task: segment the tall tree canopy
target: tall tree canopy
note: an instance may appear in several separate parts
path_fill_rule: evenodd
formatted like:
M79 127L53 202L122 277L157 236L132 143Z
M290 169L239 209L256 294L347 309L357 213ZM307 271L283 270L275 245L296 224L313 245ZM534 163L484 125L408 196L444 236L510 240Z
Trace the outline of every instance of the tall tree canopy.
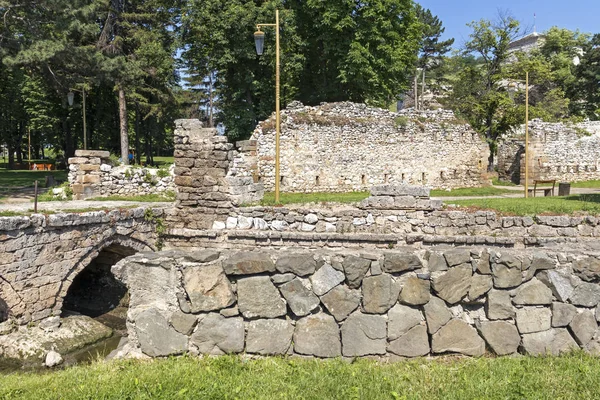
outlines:
M256 56L252 36L257 23L274 23L275 8L280 9L281 28L282 94L283 105L295 98L307 104L317 104L321 102L349 100L385 106L395 99L406 89L416 58L422 26L417 19L415 6L411 0L378 0L364 3L353 0L334 0L325 2L318 0L265 0L191 0L188 4L183 17L183 42L187 45L184 57L191 70L206 74L215 70L217 96L221 119L228 128L228 135L234 139L249 135L259 120L268 117L274 108L275 35L272 29L266 28L265 54L261 57Z

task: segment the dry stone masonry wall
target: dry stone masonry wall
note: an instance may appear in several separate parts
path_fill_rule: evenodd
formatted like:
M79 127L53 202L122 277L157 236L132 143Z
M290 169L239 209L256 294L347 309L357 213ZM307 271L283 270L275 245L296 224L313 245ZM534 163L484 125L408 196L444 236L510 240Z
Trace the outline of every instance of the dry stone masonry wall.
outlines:
M508 355L519 352L532 355L559 354L580 348L596 354L600 351L598 331L600 292L600 253L573 253L550 250L516 251L507 249L434 247L426 250L404 248L382 251L311 251L283 248L277 251L195 249L187 252L173 251L135 255L121 261L113 269L113 273L127 284L131 296L128 317L129 341L138 351L152 357L186 353L218 355L243 352L260 355L280 355L293 354L323 358L375 356L390 359L452 353L476 356L485 354Z
M113 195L131 195L129 196L152 194L159 194L175 190L173 179L173 166L167 169L147 168L141 168L133 166L112 166L109 160L110 153L106 151L92 150L76 150L75 157L69 158L69 170L68 179L75 199L82 199L94 197L105 197Z
M373 185L389 183L406 183L442 188L480 186L488 155L488 147L469 125L458 120L451 111L441 110L415 112L409 109L396 113L352 103L334 103L313 107L306 107L295 101L282 111L281 148L281 189L288 192L347 191L367 190ZM264 183L266 190L274 190L275 129L274 116L258 125L250 140L244 143L244 150L234 159L231 174L252 177Z
M546 123L539 120L532 120L529 125L530 145L529 149L530 157L530 179L554 180L569 182L600 179L600 122L596 121L576 124ZM518 183L524 180L524 125L507 138L500 141L498 148L498 171L500 178Z

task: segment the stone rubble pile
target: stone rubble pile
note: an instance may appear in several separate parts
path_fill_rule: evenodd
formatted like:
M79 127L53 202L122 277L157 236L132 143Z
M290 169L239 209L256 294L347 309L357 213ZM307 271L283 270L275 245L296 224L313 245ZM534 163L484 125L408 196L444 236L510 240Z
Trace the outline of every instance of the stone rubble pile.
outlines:
M395 358L455 353L479 357L487 352L498 355L521 353L534 355L559 354L580 348L595 354L600 352L598 324L600 317L600 254L578 254L553 250L518 251L501 249L440 247L423 250L408 248L363 252L332 252L286 250L171 251L133 255L113 266L113 273L128 286L131 296L128 324L130 342L147 356L165 356L184 353L217 355L242 352L261 355L294 354L324 358L375 356Z

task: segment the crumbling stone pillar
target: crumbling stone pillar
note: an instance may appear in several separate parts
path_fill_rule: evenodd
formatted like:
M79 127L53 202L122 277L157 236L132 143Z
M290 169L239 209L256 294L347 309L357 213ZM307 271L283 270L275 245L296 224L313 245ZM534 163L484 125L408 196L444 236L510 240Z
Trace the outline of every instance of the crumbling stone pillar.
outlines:
M230 166L237 153L234 149L234 145L228 142L226 137L218 134L217 130L213 128L204 128L199 120L177 120L174 138L175 148L174 156L175 166L175 183L177 190L176 208L166 218L172 228L210 229L215 221L230 213L233 207L240 204L254 202L261 199L264 192L261 184L255 183L251 177L241 177L228 175Z
M102 181L101 177L103 172L101 170L102 167L108 164L108 160L110 155L109 151L93 150L76 150L74 157L68 159L69 169L68 179L73 191L73 198L77 200L94 197L99 195L99 187Z

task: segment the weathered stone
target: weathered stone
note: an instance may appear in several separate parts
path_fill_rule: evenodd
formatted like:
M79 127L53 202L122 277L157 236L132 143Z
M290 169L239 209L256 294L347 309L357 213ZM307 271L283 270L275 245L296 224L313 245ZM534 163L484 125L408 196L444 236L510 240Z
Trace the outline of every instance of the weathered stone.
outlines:
M598 324L595 317L593 312L590 310L582 310L581 312L577 313L574 317L572 321L569 325L569 327L576 341L584 348L592 339L598 330Z
M485 250L481 253L479 260L477 262L476 267L476 271L481 274L487 275L491 275L492 274L490 262L490 257L489 253Z
M552 292L548 287L537 279L533 278L531 281L527 282L516 289L516 293L513 299L513 303L517 305L549 305L552 301Z
M454 249L456 250L451 250L444 252L444 256L449 266L451 267L463 264L471 263L470 262L471 257L469 249Z
M398 304L389 310L388 315L388 340L394 340L402 336L415 326L420 324L424 321L423 314L419 309Z
M321 297L321 301L327 309L334 317L338 321L342 321L355 310L360 304L360 292L357 290L352 290L343 285L339 285L334 288Z
M238 306L240 311L245 318L253 318L257 317L266 318L275 318L286 314L286 305L279 292L268 276L258 276L240 279L237 282Z
M319 220L319 219L317 215L312 213L308 213L304 218L304 222L308 223L309 224L316 224Z
M170 320L171 325L176 331L185 335L191 334L196 323L197 319L196 315L186 314L180 311L176 311L171 315Z
M363 280L362 290L363 296L363 307L365 312L369 313L382 314L386 312L397 302L400 289L399 285L397 284L389 274L383 274L381 275L368 277Z
M490 320L507 319L513 318L515 315L515 311L512 305L509 292L507 291L496 290L492 289L492 290L488 292L487 298L486 309L486 315Z
M220 355L232 353L238 353L244 350L244 328L243 319L239 317L231 318L227 318L215 313L210 313L200 320L196 330L190 339L191 344L197 346L201 354Z
M247 322L246 352L251 353L265 355L282 355L287 353L291 344L294 328L289 321L281 319L264 319L260 320L255 320Z
M253 224L253 218L249 217L241 216L238 217L237 228L240 229L251 229Z
M430 300L424 307L425 316L429 333L434 334L453 317L444 301L434 296L432 296Z
M217 310L228 307L235 302L235 297L232 290L231 285L221 266L217 264L212 265L186 266L183 270L183 285L191 304L190 308L192 313L203 312Z
M551 290L553 294L558 300L562 302L566 302L573 293L574 287L571 282L570 278L566 274L553 270L548 271L542 271L536 275L539 280L548 286Z
M581 282L573 291L573 292L569 298L571 303L577 306L590 307L594 307L600 303L600 285L593 283Z
M552 329L540 332L525 334L522 335L522 345L523 349L526 354L535 356L540 355L558 355L578 349L579 347L565 328L561 329Z
M492 321L490 322L481 322L477 327L484 339L496 355L504 355L516 353L521 340L519 333L515 325L504 321Z
M427 355L430 351L429 340L426 327L422 325L418 325L413 327L396 339L390 341L388 347L388 351L397 355L405 357L418 357Z
M341 348L340 335L338 326L333 317L323 313L306 316L297 322L293 337L294 347L295 352L301 354L327 358L341 356Z
M551 328L551 319L552 315L550 309L545 307L541 308L533 307L525 307L523 308L517 309L516 316L516 322L518 330L522 334L538 332L547 330Z
M165 317L159 311L154 308L150 308L137 315L135 322L135 328L140 346L143 353L153 357L157 357L180 354L186 351L188 347L188 337L178 332L169 325Z
M433 272L442 271L447 271L448 267L446 260L443 254L436 252L428 252L428 267L429 271Z
M564 327L570 324L577 311L576 307L570 304L562 303L558 302L554 302L552 305L552 327Z
M320 302L319 298L310 290L304 285L300 279L296 278L295 279L280 286L280 290L287 302L292 312L299 317L307 315L319 306Z
M471 284L472 268L469 264L462 264L462 265L454 267L432 279L432 287L439 297L443 299L450 304L454 304L458 302L467 295Z
M408 271L418 269L422 267L422 262L414 253L410 252L403 253L385 253L384 258L383 271L390 273L394 273Z
M405 279L399 296L399 301L405 304L414 305L422 305L427 303L430 298L430 280L420 279L414 275Z
M485 350L485 342L478 334L475 328L461 320L453 319L438 330L432 337L432 352L437 353L453 352L473 356L480 356L484 354Z
M56 366L62 363L63 362L63 358L62 357L58 352L51 350L46 354L44 365L47 367L51 368Z
M290 281L296 278L296 275L295 275L291 273L286 273L284 274L276 274L271 276L271 281L272 279L273 283L277 285L285 283Z
M344 260L342 264L345 272L347 281L350 288L359 288L366 273L369 269L371 264L370 260L350 255L344 258Z
M342 354L349 357L371 355L382 354L386 354L386 321L383 316L371 315L356 312L348 317L342 326L341 330L342 344Z
M223 262L223 268L227 275L241 275L256 274L264 272L271 272L275 271L275 265L271 259L266 253L254 252L244 252L240 251L232 254Z
M543 253L537 253L533 256L531 264L529 268L533 270L547 270L556 268L556 261Z
M276 268L279 273L292 273L299 276L307 276L314 273L316 268L316 261L311 253L301 253L297 254L285 254L278 257L276 264Z
M345 277L344 273L335 269L329 264L325 264L310 277L310 279L313 289L314 293L321 296L328 292L332 289L339 284L344 281Z
M219 313L221 315L228 318L230 317L234 317L239 315L239 309L236 304L235 306L229 308L223 309L220 310Z
M493 286L492 277L488 275L484 275L474 274L471 279L471 282L468 294L470 300L474 300L486 294Z
M501 289L504 288L510 288L518 286L522 283L522 275L520 267L516 268L512 268L504 264L492 263L492 268L494 287Z
M211 262L217 260L220 256L221 252L216 250L210 249L205 249L201 250L194 251L186 252L186 258L188 258L199 263L206 263Z
M600 279L600 259L593 257L587 257L573 262L573 268L576 274L582 279L586 281L594 281Z
M386 184L382 185L371 186L371 196L404 196L425 197L429 197L430 189L429 187L403 184Z

